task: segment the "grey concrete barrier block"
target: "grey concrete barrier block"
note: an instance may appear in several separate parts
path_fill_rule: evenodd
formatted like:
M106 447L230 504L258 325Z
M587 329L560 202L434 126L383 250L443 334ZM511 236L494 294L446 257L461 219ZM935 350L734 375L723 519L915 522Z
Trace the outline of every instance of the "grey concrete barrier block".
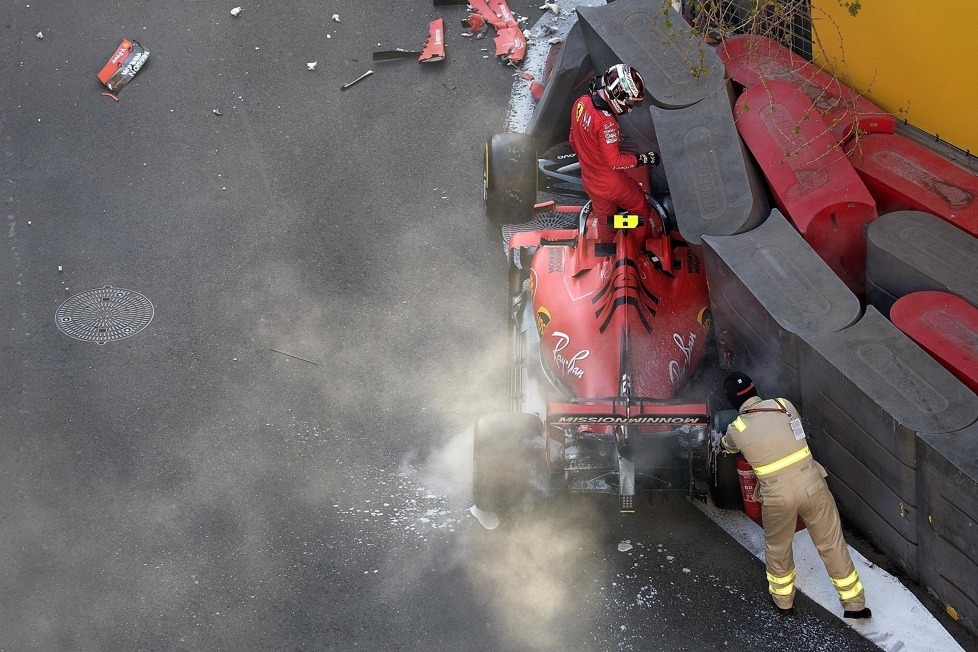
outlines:
M578 7L577 11L592 60L598 69L606 68L616 63L623 62L636 67L645 78L647 101L664 108L679 108L692 105L722 88L725 80L725 68L713 49L702 37L695 35L680 14L661 0L618 0L603 6L595 7Z
M815 458L829 471L828 483L840 510L850 522L854 523L865 537L886 553L889 559L896 563L912 578L918 578L919 545L917 497L911 502L901 494L916 491L915 468L902 467L900 481L883 480L870 465L863 464L864 458L846 448L833 438L822 436ZM844 468L846 472L837 474L833 469ZM900 491L893 490L892 486L898 486Z
M923 433L918 437L919 491L919 577L921 582L955 618L973 633L978 633L978 424L960 431L940 434Z
M588 82L595 72L588 53L582 30L579 23L575 23L568 32L552 71L545 84L545 88L527 128L527 132L533 137L538 152L543 152L550 147L567 139L570 128L570 112L574 101L588 91Z
M727 365L739 368L753 376L763 396L780 395L802 405L800 350L805 345L804 336L839 331L856 323L861 315L861 307L857 298L780 213L775 208L764 223L751 231L733 236L704 236L703 254L710 291L712 316L720 350Z
M867 231L867 301L886 316L896 299L910 293L925 290L950 292L978 306L978 239L933 215L917 211L897 211L881 216L870 225Z
M691 106L675 109L650 108L658 139L662 165L666 174L680 232L689 243L700 244L702 235L726 236L750 230L763 222L770 210L766 187L757 168L741 140L733 119L733 91L728 81L719 92L710 94Z
M808 347L802 348L802 392L805 421L815 456L833 476L829 485L841 492L840 510L869 536L871 541L895 560L911 575L916 574L916 561L908 556L907 543L918 543L908 538L915 530L905 522L917 507L916 440L917 432L950 432L965 428L978 420L978 397L871 306L856 324L838 332L807 336ZM878 489L880 484L892 492L892 496Z

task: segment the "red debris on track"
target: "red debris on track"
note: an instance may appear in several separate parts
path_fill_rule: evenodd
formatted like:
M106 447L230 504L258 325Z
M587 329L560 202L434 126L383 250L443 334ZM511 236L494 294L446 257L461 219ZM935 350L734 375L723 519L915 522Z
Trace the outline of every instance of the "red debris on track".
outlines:
M429 33L424 45L423 50L419 57L419 62L426 63L441 61L445 59L445 41L444 18L438 18L429 23Z
M484 31L486 22L495 28L497 35L494 39L495 49L495 55L508 64L517 65L521 64L525 58L527 45L525 37L505 0L470 0L470 4L476 13L463 22L463 26L467 27L474 33Z
M148 59L150 51L135 40L123 39L113 55L98 74L99 80L111 91L116 93L128 83L139 71Z

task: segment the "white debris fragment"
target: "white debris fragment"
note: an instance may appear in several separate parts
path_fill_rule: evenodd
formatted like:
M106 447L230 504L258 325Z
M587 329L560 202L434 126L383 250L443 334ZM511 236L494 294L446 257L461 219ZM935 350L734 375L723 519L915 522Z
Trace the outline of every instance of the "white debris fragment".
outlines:
M633 545L628 541L625 541L618 544L618 548L617 548L619 552L626 552L632 549Z
M548 43L552 45L558 44L563 42L563 38L556 37L548 40Z
M340 22L340 19L339 14L333 14L331 18L332 18L332 20L336 22Z
M549 10L553 12L555 15L559 15L561 13L561 9L559 5L555 2L546 1L543 5L538 8L545 11Z
M315 61L311 62L307 62L307 69L310 71L314 71L318 62L319 61Z
M63 272L63 266L59 265L58 268L58 273Z
M469 511L479 522L486 530L492 530L497 528L499 524L499 519L497 514L495 512L480 510L477 506L473 505L469 508Z
M239 16L242 10L243 9L239 6L235 7L230 10L230 14L235 17Z
M34 36L39 40L44 38L44 36L42 32L40 31Z

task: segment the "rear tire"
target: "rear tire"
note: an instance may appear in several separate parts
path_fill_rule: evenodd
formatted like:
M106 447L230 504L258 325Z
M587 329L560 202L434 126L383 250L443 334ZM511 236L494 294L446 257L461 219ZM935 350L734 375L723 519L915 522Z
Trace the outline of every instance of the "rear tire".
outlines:
M495 224L510 223L524 223L532 219L537 196L537 160L532 137L526 134L508 133L495 135L485 144L484 185L484 207L488 219Z
M474 432L473 465L473 494L476 506L480 509L503 513L513 510L530 492L530 482L538 466L539 447L533 445L542 435L542 423L536 415L519 413L501 413L482 416L476 422Z

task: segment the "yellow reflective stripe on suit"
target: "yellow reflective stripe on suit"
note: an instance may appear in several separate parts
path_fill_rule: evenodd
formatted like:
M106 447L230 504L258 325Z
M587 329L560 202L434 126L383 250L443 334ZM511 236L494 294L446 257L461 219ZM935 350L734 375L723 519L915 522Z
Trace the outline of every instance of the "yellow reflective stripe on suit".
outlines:
M774 462L760 466L754 467L754 471L757 476L766 475L775 472L802 460L811 455L809 447L805 446L804 448Z
M739 415L732 423L732 425L737 428L738 431L743 432L746 428L746 424Z
M848 600L853 598L863 591L864 588L859 580L857 572L854 570L850 575L845 578L839 580L832 578L832 582L842 600Z
M783 576L772 575L769 571L766 575L769 582L769 592L776 595L790 595L793 589L794 581L796 577L796 571L794 570Z

